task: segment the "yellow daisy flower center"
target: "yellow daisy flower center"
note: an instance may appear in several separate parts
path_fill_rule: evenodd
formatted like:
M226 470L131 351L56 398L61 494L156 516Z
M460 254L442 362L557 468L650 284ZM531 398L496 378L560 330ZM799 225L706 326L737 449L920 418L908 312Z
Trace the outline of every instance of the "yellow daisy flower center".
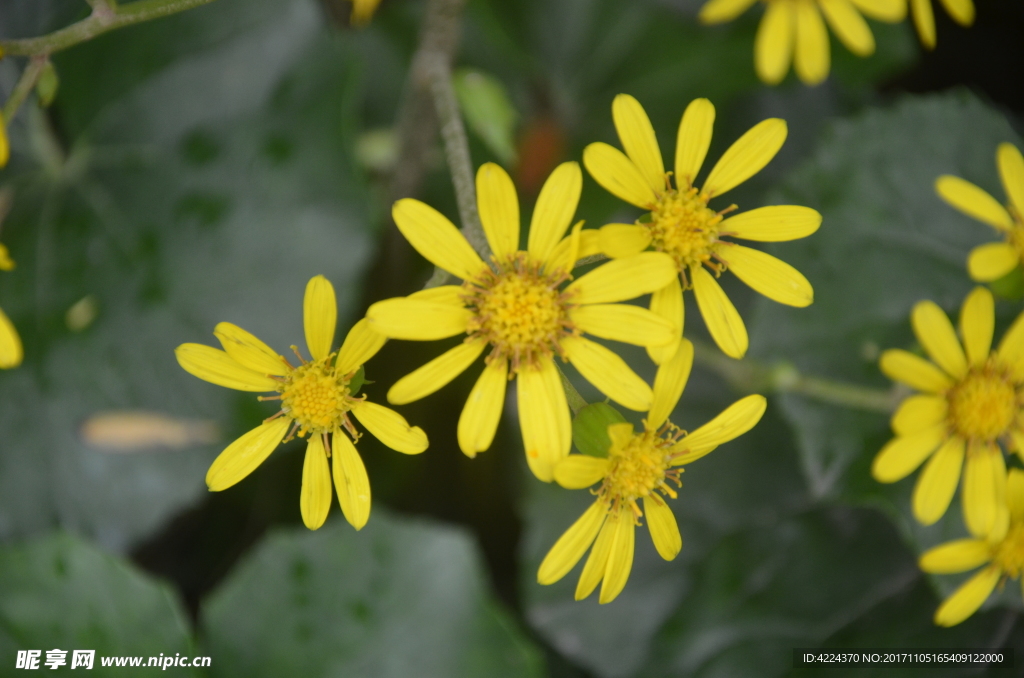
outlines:
M713 245L717 242L722 215L711 210L696 188L691 188L681 191L669 190L661 196L651 212L651 221L643 224L651 235L653 248L671 255L682 273L691 265L707 265L718 270L722 270L722 265L710 263L713 253Z
M638 518L641 512L635 501L650 496L656 491L676 499L677 494L669 484L669 480L681 488L680 476L684 469L672 467L672 462L679 455L670 449L684 432L669 424L660 431L646 431L640 434L634 434L625 445L613 444L609 452L609 469L597 494L614 507L622 503L630 504Z
M509 359L513 362L510 377L524 365L536 366L540 358L562 353L559 342L562 337L578 334L569 316L569 311L573 307L567 295L559 290L560 284L569 278L562 270L552 274L543 273L541 264L530 261L525 252L519 252L502 262L495 260L496 271L489 268L476 277L463 283L465 304L473 313L466 330L471 338L479 337L490 343L494 348L487 360Z
M991 359L983 367L973 369L947 393L949 423L956 432L968 439L992 440L1003 434L1011 425L1019 409L1017 391L1007 372Z
M352 427L346 416L354 399L350 397L349 378L345 375L337 375L333 363L334 353L323 359L305 363L288 373L279 387L283 415L295 420L300 438L308 433L329 433L339 426Z
M1024 524L1018 523L1011 526L1006 536L997 548L993 560L1005 575L1016 580L1024 570Z

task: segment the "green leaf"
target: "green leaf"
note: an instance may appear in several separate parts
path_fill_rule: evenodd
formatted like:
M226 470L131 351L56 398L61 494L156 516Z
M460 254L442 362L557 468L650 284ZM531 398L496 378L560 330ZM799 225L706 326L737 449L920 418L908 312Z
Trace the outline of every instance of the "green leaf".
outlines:
M194 645L183 610L172 591L129 565L68 534L58 533L20 545L0 548L0 650L9 671L13 666L17 650L42 649L42 660L46 660L46 651L57 648L68 651L63 671L70 670L72 650L96 650L91 676L125 675L125 668L104 668L101 663L102 656L140 656L145 663L149 657L205 654ZM170 667L166 675L195 676L202 672Z
M617 409L603 402L589 404L582 408L572 421L573 442L579 451L590 456L607 458L611 444L608 432L608 426L617 423L623 423L627 421Z
M541 676L538 652L513 625L507 614L488 596L479 558L471 540L460 530L426 522L395 519L377 505L367 526L360 533L338 518L317 531L294 530L274 532L240 565L204 607L203 625L217 676L339 675L416 676L444 678L479 676Z
M494 76L481 71L470 69L459 69L453 76L453 84L462 113L469 127L487 146L503 164L510 165L516 161L516 153L514 136L518 115L502 82Z

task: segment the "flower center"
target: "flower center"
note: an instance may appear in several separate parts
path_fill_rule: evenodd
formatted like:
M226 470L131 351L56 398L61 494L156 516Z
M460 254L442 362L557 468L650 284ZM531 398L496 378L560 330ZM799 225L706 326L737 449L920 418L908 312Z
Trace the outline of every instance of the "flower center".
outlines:
M549 357L554 353L561 353L560 338L578 333L569 317L569 311L573 306L566 295L557 288L569 277L560 271L554 274L542 273L542 265L530 262L525 252L519 252L505 261L496 263L497 272L488 268L475 278L464 282L464 301L473 313L466 330L470 336L483 338L494 347L487 361L509 358L512 362L512 375L525 365L536 366L542 357Z
M651 221L645 224L652 238L652 244L656 249L672 256L681 273L692 265L708 264L712 254L712 246L717 242L722 215L709 209L705 199L699 196L696 187L680 191L670 190L663 194L651 212Z
M662 430L672 434L665 437L654 431L646 431L640 434L633 434L625 443L613 441L609 454L610 465L602 486L598 491L599 496L613 504L623 503L632 504L635 514L641 514L635 502L658 491L674 499L678 494L667 484L670 480L681 486L679 476L683 470L671 467L672 460L678 455L670 449L682 433L670 425Z
M1011 424L1018 409L1017 393L1006 372L991 360L982 367L974 369L946 394L949 406L948 420L954 430L965 438L992 440L1004 433Z
M281 393L282 409L286 416L294 419L299 429L298 435L302 437L308 433L331 433L335 427L347 424L346 414L351 408L348 385L350 381L342 375L337 375L332 364L334 353L320 360L303 364L289 373L278 389Z
M1005 575L1014 579L1020 576L1024 568L1024 524L1018 523L1011 526L1006 536L998 547L993 559Z

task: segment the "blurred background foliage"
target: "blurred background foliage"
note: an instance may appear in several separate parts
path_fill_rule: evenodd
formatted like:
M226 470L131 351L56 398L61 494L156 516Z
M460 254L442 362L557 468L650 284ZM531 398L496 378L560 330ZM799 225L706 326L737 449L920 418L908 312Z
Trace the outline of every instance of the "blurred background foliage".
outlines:
M401 412L431 434L431 449L416 458L393 454L367 436L361 448L374 489L374 510L368 528L354 533L335 506L325 528L310 534L299 520L302 445L287 444L239 486L215 495L205 491L205 469L225 443L273 412L250 396L200 383L177 366L172 348L186 341L212 342L216 322L234 321L280 350L301 340L301 295L308 278L322 273L336 285L343 330L374 300L419 289L431 271L391 232L388 183L399 159L394 125L424 9L422 0L385 0L368 29L351 30L342 0L220 0L198 9L105 35L53 56L61 86L48 110L28 102L10 126L13 156L0 181L15 197L0 234L19 267L0 279L0 303L21 332L27 355L21 368L0 373L0 643L6 663L18 648L92 648L102 655L208 654L211 676L811 676L817 669L792 669L792 647L1013 647L1024 658L1022 602L1014 585L952 630L933 627L932 613L959 578L923 576L914 563L921 550L964 533L957 506L937 525L922 529L908 513L912 479L882 487L868 476L870 460L890 435L886 414L843 409L790 393L769 394L769 411L756 429L688 468L675 510L685 543L679 558L665 563L641 534L629 585L612 605L572 601L573 574L549 588L536 585L535 567L590 497L540 483L526 472L513 411L503 420L493 449L471 461L459 454L454 438L456 417L472 383L466 376ZM673 149L678 118L691 98L710 97L718 110L711 160L751 125L770 115L787 119L790 137L778 158L731 197L743 209L784 202L812 206L825 216L817 235L769 249L806 274L817 291L810 309L784 308L724 279L750 329L753 360L877 388L889 387L875 366L880 348L914 346L907 315L915 302L928 297L953 313L971 286L964 265L968 250L993 235L936 198L932 181L941 173L963 176L1001 198L993 157L999 141L1021 144L1024 12L1014 0L977 0L978 24L964 31L938 11L939 48L924 56L909 25L872 24L879 50L868 60L854 58L833 40L833 73L824 85L764 87L754 77L751 53L758 12L713 29L695 23L699 0L469 0L455 66L475 166L492 159L511 170L528 209L549 170L595 140L614 142L610 102L619 91L635 95L649 112L663 149ZM744 393L766 388L698 361L673 421L692 430ZM31 0L0 4L0 37L49 33L88 14L82 0ZM367 367L367 394L381 402L390 383L443 349L392 341ZM454 218L458 213L439 142L434 142L417 196ZM636 217L587 177L579 215L591 226ZM129 435L117 417L96 433L96 414L155 412L156 449ZM24 62L0 61L0 87L9 94ZM1020 300L1001 300L997 335L1020 311ZM642 351L622 351L648 380L654 369ZM686 334L707 337L691 306ZM978 675L962 669L936 667L929 675ZM870 674L829 668L828 676Z

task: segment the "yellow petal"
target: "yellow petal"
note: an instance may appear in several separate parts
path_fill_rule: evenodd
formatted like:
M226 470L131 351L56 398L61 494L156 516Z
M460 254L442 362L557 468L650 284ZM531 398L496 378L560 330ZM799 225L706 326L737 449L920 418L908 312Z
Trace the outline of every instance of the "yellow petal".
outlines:
M663 346L673 342L681 333L681 329L658 315L644 308L623 304L590 304L571 309L568 315L578 328L589 334L603 338L641 346Z
M2 112L0 112L0 168L5 167L9 159L10 153L9 139L6 130L6 124Z
M863 14L871 18L886 22L895 23L902 21L906 17L907 7L905 0L851 0L855 7L860 10Z
M891 483L902 479L919 467L928 456L932 454L946 438L945 425L939 425L908 435L894 438L885 445L874 458L872 465L872 475L878 482Z
M1013 220L1004 207L983 189L961 178L949 175L942 175L936 181L935 187L939 196L953 207L971 217L989 224L1000 230L1009 230L1013 225Z
M336 368L339 374L346 375L355 371L378 352L387 340L385 336L372 329L368 319L362 318L349 331L339 352L336 361Z
M690 269L694 293L698 306L709 332L719 347L726 355L738 359L743 357L748 347L748 336L743 322L735 308L715 279L702 267L695 266Z
M1002 451L995 445L978 444L969 452L964 473L964 485L962 495L963 511L965 524L972 535L979 538L989 537L996 524L999 511L1005 509L1006 485L1006 469Z
M933 12L931 4L933 0L910 0L911 11L914 24L922 44L929 50L934 49L936 42L936 33Z
M468 368L479 356L487 345L486 341L476 340L460 344L422 366L399 380L392 386L387 395L388 403L400 405L418 400L440 389Z
M462 279L472 278L485 267L484 263L454 225L437 210L417 200L405 198L396 202L392 209L392 215L398 228L413 247L425 258L433 264Z
M583 514L556 542L545 557L538 570L537 579L539 584L548 585L557 582L573 568L593 542L604 522L607 510L603 502L595 501Z
M972 0L941 0L942 5L944 6L948 14L958 23L963 26L968 26L972 25L975 17L975 9Z
M711 171L701 191L704 196L719 196L730 190L758 172L771 161L781 148L788 134L786 122L778 118L770 118L759 123L749 130L728 148Z
M512 180L504 169L494 163L486 163L479 168L476 177L477 201L480 220L489 245L496 256L504 257L517 251L519 246L520 219L518 197Z
M319 275L312 278L307 285L304 298L304 327L307 346L314 360L319 360L324 358L330 353L336 327L337 305L333 286L325 277Z
M980 366L988 359L991 349L991 345L994 329L994 300L991 292L986 287L977 287L969 293L961 308L960 323L960 330L963 337L968 362L973 366Z
M673 465L685 465L697 460L712 451L719 445L734 439L753 428L760 420L766 410L767 402L763 396L755 394L743 398L733 404L709 422L695 430L676 444L673 450L681 454Z
M681 119L677 134L675 162L676 182L680 190L693 186L705 158L712 139L715 108L708 99L699 98L692 101L687 107Z
M569 227L575 214L582 188L582 173L577 162L566 162L559 165L552 173L543 186L533 212L528 240L528 252L535 261L546 261Z
M417 426L410 426L404 418L396 412L386 407L364 400L354 405L351 410L360 423L368 429L370 433L388 447L404 454L419 454L428 448L428 438L422 429Z
M944 421L948 410L947 400L944 396L924 395L915 395L907 398L901 403L891 420L892 429L897 436L903 436L936 426Z
M605 395L627 408L639 411L646 411L651 407L653 395L649 386L615 353L601 345L581 337L569 337L561 341L562 347L569 359L581 374Z
M947 440L928 461L918 479L913 496L913 510L915 518L923 525L932 525L944 515L959 483L965 452L965 441L955 437Z
M371 506L371 490L364 464L355 447L341 429L336 427L332 437L332 466L334 483L341 508L346 519L356 530L360 530L368 522Z
M661 365L670 359L676 352L679 346L684 327L684 307L682 290L679 277L674 275L669 284L651 294L650 310L668 321L679 330L678 335L668 344L664 346L647 347L647 352L649 356L656 365Z
M607 516L604 520L579 579L575 593L575 599L579 601L589 596L604 577L611 547L618 522L618 514L609 512L605 509Z
M426 301L454 306L458 306L463 305L462 297L466 294L461 285L441 285L420 290L409 295L405 298L421 301Z
M698 15L698 19L703 23L708 24L712 24L721 23L733 20L749 8L757 0L710 0L703 5Z
M974 248L970 253L968 259L968 271L971 278L978 282L991 282L1004 276L1014 269L1020 262L1020 256L1013 246L1007 243L987 243Z
M1010 202L1016 210L1018 215L1024 218L1024 158L1018 148L1012 144L1006 142L1000 144L997 150L997 165L1004 190Z
M768 84L774 85L782 81L788 71L792 57L796 19L793 3L787 2L769 2L767 6L758 28L755 40L755 69L760 79Z
M1006 490L1007 500L1007 504L1010 518L1015 522L1021 522L1024 518L1024 471L1017 468L1011 468L1008 473Z
M665 501L659 495L648 495L643 502L648 527L653 542L658 553L664 560L671 561L677 556L682 547L682 540L675 517Z
M463 306L455 306L445 303L402 297L384 300L371 305L367 312L367 318L371 329L388 338L415 340L435 340L450 337L466 331L467 324L471 316L471 312Z
M990 546L984 539L959 539L936 546L922 554L919 560L919 565L922 571L935 574L951 574L967 571L988 562L991 558Z
M891 379L904 383L913 388L930 393L939 393L951 387L953 383L949 377L934 365L915 355L901 349L888 349L882 353L879 363L881 371Z
M565 271L571 271L579 260L596 255L601 254L599 229L582 229L578 235L578 241L574 243L572 235L562 239L549 256L545 268L545 272L554 272L560 268ZM572 249L575 249L575 261L570 261Z
M587 488L601 481L608 472L610 460L581 454L571 454L560 461L554 468L554 479L558 484L567 489L582 489Z
M290 369L284 359L263 342L250 333L232 323L222 322L216 326L214 333L229 356L239 364L260 374L282 376L286 374Z
M612 258L622 258L632 256L644 251L650 245L651 239L650 231L645 227L637 224L607 224L599 229L599 247L601 252Z
M0 369L8 369L16 367L21 364L23 357L23 347L19 336L13 324L0 308Z
M967 371L967 360L948 316L936 303L927 300L920 302L914 306L911 317L912 326L916 337L930 358L948 374L958 379L963 377Z
M754 290L779 303L797 307L805 307L813 303L813 289L805 277L793 267L771 255L761 251L731 243L722 243L716 250L716 254L728 264L733 273Z
M806 207L786 205L760 207L726 219L720 225L720 234L754 241L773 242L789 241L809 236L818 230L822 220L820 213L813 209Z
M841 42L853 53L862 57L872 54L875 49L875 43L871 31L864 19L849 0L819 0L819 4L827 22Z
M269 456L282 440L292 421L285 417L278 417L251 430L234 441L218 455L207 472L206 482L210 491L219 491L229 488L249 475Z
M1024 313L1020 313L1010 327L1003 335L997 353L999 359L1014 368L1018 374L1024 373Z
M613 120L620 140L625 151L655 193L664 191L666 187L664 164L654 130L644 109L634 97L626 94L619 94L614 98L612 108Z
M934 622L940 626L949 627L960 623L972 615L983 604L997 584L1001 576L1001 572L996 566L989 566L979 572L961 586L943 602L936 612Z
M361 27L367 25L370 21L381 0L352 0L352 11L350 17L350 22L352 26Z
M608 425L607 430L611 444L610 450L623 450L631 442L634 437L634 432L633 425L628 422L621 422Z
M830 68L830 49L827 31L817 5L809 2L796 2L796 41L794 59L794 68L799 78L807 85L816 85L825 80Z
M623 589L627 582L633 561L635 540L635 532L632 512L628 507L621 507L617 518L607 561L605 573L599 598L600 604L606 604L614 600Z
M589 144L584 150L583 159L584 165L595 181L612 194L629 203L645 209L651 209L656 202L657 197L636 165L621 151L603 142Z
M558 462L569 454L571 443L571 421L565 395L557 369L551 359L541 360L537 368L526 367L517 374L517 400L521 431L528 464L536 477L545 482L553 480L553 468Z
M492 443L500 420L504 402L507 382L507 359L497 359L485 367L470 393L459 419L457 427L457 436L460 448L468 457L473 458L479 452L486 451Z
M677 351L670 360L659 367L654 380L652 406L646 419L646 426L648 430L657 430L667 421L682 394L691 371L693 359L693 344L686 339L682 339Z
M610 261L599 266L577 279L566 288L566 293L575 296L571 301L576 304L593 304L619 302L649 293L666 286L677 274L677 270L671 257L661 252L643 252L635 256Z
M234 360L224 351L200 344L186 343L175 348L175 355L181 367L194 376L214 384L238 390L256 392L276 390L278 383L265 375L244 367Z
M300 509L304 524L311 530L315 530L322 526L328 516L332 499L332 490L331 475L323 442L323 435L315 434L310 436L304 461L300 497Z

